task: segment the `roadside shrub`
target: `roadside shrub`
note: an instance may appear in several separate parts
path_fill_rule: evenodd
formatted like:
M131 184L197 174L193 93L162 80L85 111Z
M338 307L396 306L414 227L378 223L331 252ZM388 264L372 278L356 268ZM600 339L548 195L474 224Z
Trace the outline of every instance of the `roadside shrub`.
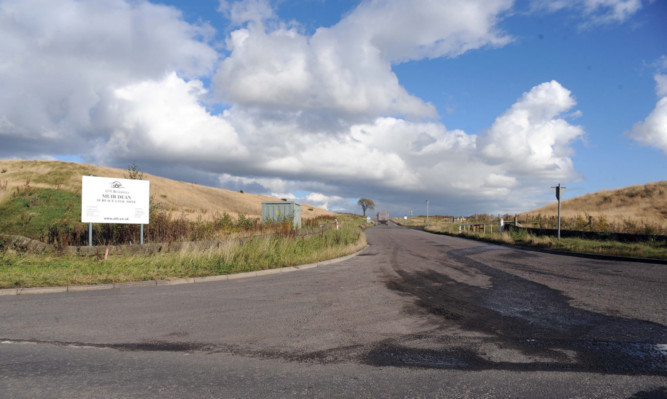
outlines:
M236 225L239 229L246 230L251 230L255 225L255 223L256 219L247 218L245 215L241 214L238 217Z
M225 211L221 217L217 218L216 217L215 224L216 228L221 229L229 229L234 226L233 225L233 221L231 216Z

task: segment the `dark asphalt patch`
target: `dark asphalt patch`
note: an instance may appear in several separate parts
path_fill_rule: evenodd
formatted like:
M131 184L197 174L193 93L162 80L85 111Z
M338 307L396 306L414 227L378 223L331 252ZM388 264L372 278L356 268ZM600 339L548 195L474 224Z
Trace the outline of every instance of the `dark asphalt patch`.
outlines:
M112 349L121 351L160 352L187 352L191 353L198 352L208 352L216 348L212 345L187 342L173 342L159 341L135 343L120 343L114 344L92 343L54 341L24 340L16 340L0 339L0 343L25 344L41 344L59 346L64 346L85 348Z
M492 251L502 250L507 249L501 246L495 245L489 245L485 246L479 246L457 250L453 250L449 252L451 255L458 256L463 256L485 252Z
M449 350L441 351L422 349L409 348L386 343L379 345L365 355L363 360L365 364L380 367L406 367L427 368L450 369L469 369L485 362L472 351L460 348L456 348Z
M108 348L123 351L150 351L163 352L161 351L170 352L199 352L212 350L213 346L209 345L197 343L183 342L171 342L157 341L155 342L129 343L100 345L100 347Z
M539 275L556 277L559 279L573 281L581 281L581 279L574 277L565 275L564 273L552 272L529 267L519 263L503 260L499 260L498 263L503 265L508 266L513 269L533 274ZM504 257L516 259L522 257L520 256L513 257L507 254L503 254ZM523 252L517 252L517 254L523 254Z
M537 253L528 251L509 251L507 252L498 254L497 256L501 258L514 259L526 259L539 258L539 255Z
M362 357L363 364L379 367L397 367L439 369L452 369L473 371L494 370L519 371L560 371L628 375L642 375L667 376L667 369L665 365L665 356L651 344L590 341L579 341L569 342L534 340L497 340L496 344L522 349L526 352L540 357L545 360L526 362L494 361L485 358L475 350L474 344L470 348L462 346L449 346L440 350L409 347L396 342L386 342L379 344ZM561 350L568 350L576 353L575 362L568 361Z
M410 314L416 311L441 318L443 327L456 325L465 331L478 332L491 337L496 345L519 351L524 356L550 359L546 362L534 361L524 363L494 362L474 354L475 346L446 345L440 350L427 350L397 345L384 344L372 349L364 359L365 363L380 366L430 367L434 368L532 370L562 370L596 372L614 374L667 375L665 352L656 345L667 343L667 328L661 324L635 319L611 316L573 307L569 304L570 298L549 287L488 266L466 256L495 249L495 245L448 252L457 263L483 273L491 278L490 288L482 288L457 282L446 274L430 269L407 271L395 267L394 271L399 277L388 278L386 286L399 294L413 298L413 306L404 309ZM574 359L559 359L564 353L574 353Z
M662 399L667 398L667 386L663 386L649 391L641 391L636 393L627 399Z

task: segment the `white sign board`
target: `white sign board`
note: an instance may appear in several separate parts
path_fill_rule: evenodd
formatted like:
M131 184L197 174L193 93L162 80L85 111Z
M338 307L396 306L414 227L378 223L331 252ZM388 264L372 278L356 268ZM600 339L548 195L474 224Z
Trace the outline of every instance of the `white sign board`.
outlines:
M82 176L82 212L81 219L83 223L112 223L135 224L149 224L149 216L150 181L87 176Z

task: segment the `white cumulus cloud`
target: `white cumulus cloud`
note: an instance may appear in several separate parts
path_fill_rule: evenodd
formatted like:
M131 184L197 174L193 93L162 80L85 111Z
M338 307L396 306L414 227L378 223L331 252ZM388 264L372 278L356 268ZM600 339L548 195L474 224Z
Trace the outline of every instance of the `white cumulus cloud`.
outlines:
M656 73L654 77L656 84L656 94L660 97L653 111L648 115L644 121L637 122L630 131L624 134L642 144L662 150L665 155L667 155L667 75L662 73ZM659 70L667 70L667 56L663 55L656 64Z
M212 28L206 24L194 25L183 22L180 11L173 8L149 3L119 0L98 1L50 0L5 0L0 3L0 122L0 137L5 143L0 150L0 156L17 156L34 153L68 154L82 152L92 144L104 139L98 118L105 102L113 97L113 90L137 82L162 76L169 71L178 71L181 76L188 77L211 73L218 58L217 52L204 41L212 34Z
M269 32L261 23L252 23L231 33L227 41L230 56L223 60L214 79L216 91L221 98L230 103L252 106L327 112L343 118L354 116L401 115L423 117L436 117L436 111L432 105L408 93L401 85L391 69L392 63L444 56L451 57L485 46L502 46L512 40L497 28L496 23L502 13L509 9L513 2L506 0L479 1L465 0L431 1L421 0L415 2L393 1L364 1L334 27L318 29L312 36L301 34L298 28L283 25Z
M361 43L365 47L371 47L379 50L383 59L394 62L446 56L451 57L485 46L503 46L512 39L497 28L497 23L503 13L509 10L513 2L509 0L444 0L438 1L424 0L414 1L365 1L352 13L331 29L337 37Z
M0 156L79 154L90 162L119 166L135 159L156 169L182 171L232 189L277 194L332 209L349 208L349 199L370 192L383 197L386 205L406 203L407 198L442 198L455 202L478 202L481 212L528 206L535 187L577 177L572 162L572 144L584 131L567 120L576 104L573 94L555 80L531 88L479 135L448 127L438 121L435 106L406 91L391 68L399 63L427 58L460 56L474 49L503 46L513 39L498 28L498 23L513 5L511 0L363 1L337 24L306 35L299 27L279 22L268 0L219 1L219 9L233 25L226 39L226 57L216 51L209 41L214 32L208 24L188 24L177 9L144 1L116 0L0 0ZM663 107L636 129L648 137L662 125ZM665 90L662 77L656 78L659 94Z
M572 178L576 176L570 157L571 153L570 143L584 134L583 128L572 125L560 116L572 108L576 103L570 92L556 81L551 81L536 86L526 93L507 111L496 119L486 135L479 140L481 156L493 164L501 165L509 171L517 175L530 175L548 178Z
M111 114L108 119L122 122L112 127L111 138L98 150L101 159L105 153L134 160L139 157L149 160L153 158L186 161L195 159L200 162L230 163L248 155L247 151L241 144L234 128L222 117L209 114L201 105L199 100L206 92L199 80L184 81L173 72L158 81L146 81L114 90L114 103L109 106Z
M664 97L659 100L654 109L643 122L638 122L633 126L632 130L626 133L631 138L645 145L651 146L662 150L665 155L667 155L667 97Z
M555 181L575 180L579 177L572 164L572 144L584 134L583 128L569 123L565 118L576 104L572 93L554 80L536 86L521 96L507 111L500 115L483 136L472 135L457 129L449 130L441 122L421 122L392 117L378 117L368 123L355 123L334 135L303 130L291 119L266 121L253 118L253 114L233 113L233 125L242 131L245 147L257 149L253 174L275 177L271 179L257 179L247 182L273 188L273 192L290 199L290 190L308 190L330 196L334 191L340 199L326 204L335 207L348 195L370 191L401 195L414 194L492 202L519 209L527 203L536 185L547 186ZM324 182L328 186L324 190L314 182Z

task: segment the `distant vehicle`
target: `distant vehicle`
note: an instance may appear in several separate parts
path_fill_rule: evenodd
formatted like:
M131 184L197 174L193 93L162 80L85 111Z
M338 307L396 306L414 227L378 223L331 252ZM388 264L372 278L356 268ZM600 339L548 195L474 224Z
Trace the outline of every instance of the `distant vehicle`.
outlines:
M378 223L387 224L388 224L389 216L389 212L385 211L381 211L377 213L377 219Z

